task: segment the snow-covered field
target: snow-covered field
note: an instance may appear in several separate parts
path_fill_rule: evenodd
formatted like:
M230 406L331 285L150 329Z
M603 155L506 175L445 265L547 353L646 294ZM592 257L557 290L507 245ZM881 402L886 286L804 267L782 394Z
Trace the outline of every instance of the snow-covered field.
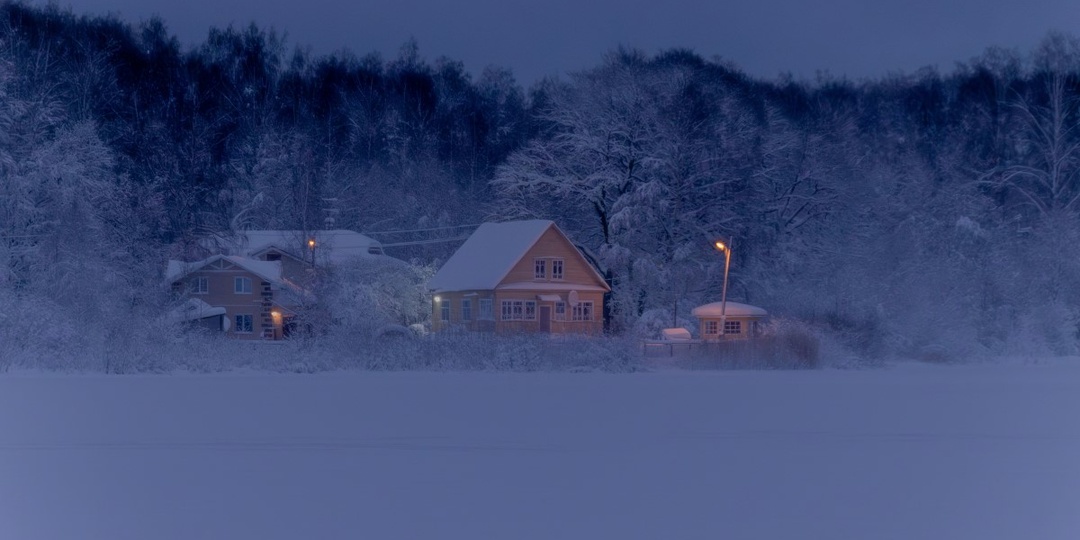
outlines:
M946 367L910 365L864 371L746 372L671 372L620 374L375 373L355 372L303 375L90 376L11 374L0 376L0 539L256 539L345 538L562 539L567 538L732 539L1080 539L1080 364L1059 364Z

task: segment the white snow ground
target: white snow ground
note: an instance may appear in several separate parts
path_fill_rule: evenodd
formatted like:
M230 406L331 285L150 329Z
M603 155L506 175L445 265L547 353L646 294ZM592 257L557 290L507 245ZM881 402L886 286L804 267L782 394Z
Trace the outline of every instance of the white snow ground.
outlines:
M748 372L671 372L634 374L340 373L318 375L96 376L13 374L0 376L0 539L200 539L399 538L504 539L633 538L664 539L1080 539L1080 365L1058 365L906 366L864 371Z

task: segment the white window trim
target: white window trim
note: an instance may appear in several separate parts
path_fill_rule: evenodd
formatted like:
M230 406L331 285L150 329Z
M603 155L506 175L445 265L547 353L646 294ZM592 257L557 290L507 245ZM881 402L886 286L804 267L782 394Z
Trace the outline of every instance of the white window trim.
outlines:
M590 301L583 301L572 307L572 320L575 322L593 322L593 317L595 316L594 307L594 302ZM586 311L588 311L588 317L586 317ZM586 306L588 306L588 310L585 310Z
M566 321L566 302L556 302L552 314L553 320L560 321Z
M501 300L501 308L500 312L502 321L532 321L536 320L537 307L535 301L528 301L517 299ZM531 319L527 314L531 305Z
M733 321L729 320L724 322L724 335L738 335L742 334L742 321L737 320ZM733 330L738 330L736 331L729 331L729 327Z
M202 277L194 277L189 284L189 294L204 295L208 294L208 278L204 276ZM193 283L197 283L201 286L193 286L192 287Z
M461 300L461 317L462 321L469 321L473 320L472 313L472 303L470 299L466 298Z
M563 281L565 278L565 264L564 259L560 258L552 258L551 261L551 273L550 271L552 281ZM557 276L555 270L557 264L559 270Z
M479 307L478 320L494 320L495 318L493 308L493 300L489 298L483 298L479 300ZM486 303L487 309L487 315L485 318L485 311L484 307Z
M440 301L440 321L444 323L450 323L452 304L450 300L445 298Z
M534 280L546 280L548 272L547 269L547 258L534 258Z
M235 276L234 279L234 294L253 294L253 281L251 278L242 276ZM246 283L248 291L241 290L240 283Z
M240 334L254 334L254 316L251 314L236 314L234 317L234 332ZM242 324L241 326L239 319L242 317L247 317L250 321L250 330L241 330Z
M705 320L705 331L706 335L717 335L719 332L719 322L715 320Z

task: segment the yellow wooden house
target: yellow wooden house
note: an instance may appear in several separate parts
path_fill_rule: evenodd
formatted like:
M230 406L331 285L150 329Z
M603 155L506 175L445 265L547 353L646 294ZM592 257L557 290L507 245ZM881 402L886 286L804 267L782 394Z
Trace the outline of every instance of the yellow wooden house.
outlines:
M482 224L436 273L428 284L433 293L432 312L432 329L437 332L452 329L501 333L523 332L596 334L603 331L604 296L611 289L594 267L555 224L547 219Z

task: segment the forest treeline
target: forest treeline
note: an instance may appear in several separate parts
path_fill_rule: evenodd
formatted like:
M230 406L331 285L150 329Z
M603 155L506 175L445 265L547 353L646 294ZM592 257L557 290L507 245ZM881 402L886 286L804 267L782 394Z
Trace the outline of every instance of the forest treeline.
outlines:
M78 16L60 8L0 2L0 315L0 331L9 346L37 346L94 332L104 348L123 347L134 321L150 319L161 306L161 274L167 257L197 257L200 237L246 229L319 229L331 215L334 227L362 231L423 229L522 217L554 219L597 263L614 287L609 316L616 333L689 323L689 308L719 298L724 258L710 246L719 237L734 245L729 296L826 330L860 354L945 358L997 354L1075 354L1080 320L1080 43L1071 35L1052 33L1032 52L991 49L944 72L934 68L860 81L839 77L754 79L729 62L678 49L652 54L616 48L591 69L522 87L509 69L490 67L475 76L458 60L425 58L411 41L391 60L347 51L317 56L256 25L214 30L196 47L183 47L159 19L132 25L113 16ZM394 254L435 265L456 246L447 242Z

